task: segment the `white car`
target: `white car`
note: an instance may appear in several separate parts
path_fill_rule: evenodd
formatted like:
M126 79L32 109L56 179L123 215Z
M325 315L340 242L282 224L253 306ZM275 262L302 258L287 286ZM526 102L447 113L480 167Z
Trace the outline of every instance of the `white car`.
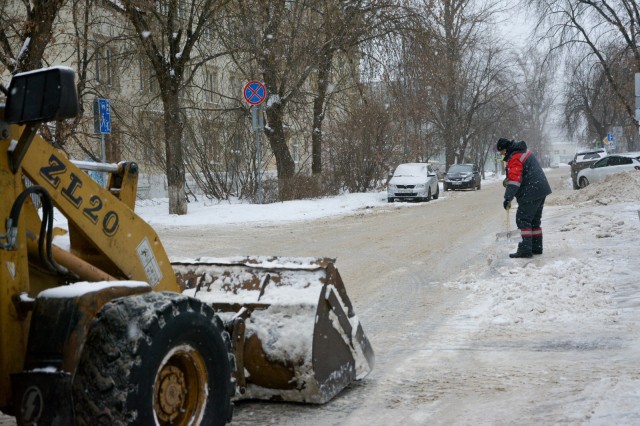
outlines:
M629 153L611 154L599 160L587 168L580 171L577 176L578 187L583 188L587 186L591 183L602 182L607 176L618 173L635 170L640 172L640 151L633 153Z
M388 183L387 191L388 199L390 203L396 200L405 200L428 201L439 198L439 188L437 174L429 164L423 163L407 163L398 165L396 169Z

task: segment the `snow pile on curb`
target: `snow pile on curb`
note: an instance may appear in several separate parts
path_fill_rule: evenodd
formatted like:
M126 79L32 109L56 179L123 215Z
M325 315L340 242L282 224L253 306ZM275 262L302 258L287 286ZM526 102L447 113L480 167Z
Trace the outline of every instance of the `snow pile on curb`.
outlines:
M538 264L532 261L524 265L518 264L497 269L493 278L485 280L476 280L473 274L465 275L458 281L447 284L447 287L466 289L476 294L488 296L491 301L489 309L478 313L477 319L497 325L542 323L571 321L577 317L586 317L599 322L615 322L618 314L612 307L611 295L616 289L607 274L602 274L603 265L601 263L596 266L579 259L571 258L566 260L560 260ZM614 266L608 262L604 267L610 271Z
M622 202L632 202L640 200L640 172L634 170L608 176L604 182L589 185L585 188L578 190L561 191L561 196L554 196L555 192L547 200L546 205L569 205L583 203L595 203L605 205Z
M638 280L638 265L640 261L640 251L629 251L629 247L637 244L637 236L640 232L640 171L609 176L604 182L590 185L584 189L555 191L547 200L543 217L545 254L528 259L509 259L503 247L487 247L488 264L472 266L453 281L443 285L447 288L469 291L467 302L472 316L479 324L498 326L534 327L552 324L562 328L564 323L572 330L578 323L582 326L618 323L626 307L636 303L629 299L630 290ZM520 238L513 238L513 250Z

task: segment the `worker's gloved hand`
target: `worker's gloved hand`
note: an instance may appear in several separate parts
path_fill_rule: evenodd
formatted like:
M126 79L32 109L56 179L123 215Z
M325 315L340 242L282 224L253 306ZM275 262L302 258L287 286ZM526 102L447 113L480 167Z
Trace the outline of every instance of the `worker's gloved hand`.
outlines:
M505 178L502 183L505 188L508 186L508 178L505 177Z
M503 205L504 209L507 210L511 208L511 201L507 200L504 200Z

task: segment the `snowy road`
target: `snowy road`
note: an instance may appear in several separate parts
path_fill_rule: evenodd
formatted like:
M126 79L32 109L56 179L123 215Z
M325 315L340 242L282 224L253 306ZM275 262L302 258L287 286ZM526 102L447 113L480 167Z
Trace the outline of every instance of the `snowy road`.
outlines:
M160 229L160 236L169 243L169 255L205 255L262 254L296 256L334 256L356 310L376 352L376 369L361 383L355 385L324 406L240 401L236 406L233 424L312 425L543 424L558 423L589 424L639 423L640 382L638 340L628 336L638 336L636 289L639 275L627 276L627 268L614 277L619 303L631 309L613 309L609 317L609 305L591 321L589 317L590 303L610 303L611 288L590 288L589 275L544 269L565 267L565 258L574 252L605 250L602 239L593 239L594 247L586 246L582 239L571 242L571 223L581 220L573 206L549 206L543 219L546 246L544 255L530 260L511 260L506 257L516 244L495 242L495 234L505 228L501 184L492 184L477 192L446 192L439 200L420 204L395 204L362 211L361 215L296 224L243 228ZM508 308L494 321L485 321L486 312L496 308L495 291L470 290L464 282L503 281L518 283L520 270L524 270L523 286L504 298L521 298L528 285L536 285L536 270L543 276L539 282L550 298L564 299L555 288L574 285L577 278L587 295L567 295L567 305L541 307L540 295L532 298L521 319L510 320ZM564 168L548 172L555 197L567 197L568 170ZM574 310L567 320L555 311Z
M543 219L545 254L531 259L507 259L517 242L495 242L495 233L506 230L501 202L503 187L498 183L483 186L482 191L441 193L441 199L427 203L378 205L351 216L280 225L171 227L155 226L170 255L181 257L247 255L334 256L356 311L376 352L376 367L368 377L323 406L258 402L237 402L233 425L415 425L454 424L458 425L557 424L640 424L640 310L637 236L640 230L638 193L620 203L612 196L585 202L590 190L571 191L567 167L547 172L554 192L548 200Z
M444 192L440 200L419 204L395 204L373 210L364 210L361 215L303 223L256 228L158 229L170 255L221 256L240 254L337 257L337 264L357 313L376 351L376 368L367 380L323 407L261 403L238 403L233 424L372 424L396 424L405 416L412 416L416 405L432 391L434 386L424 383L433 377L425 371L397 375L397 368L411 368L411 359L435 337L440 334L464 297L462 292L444 288L439 284L471 263L487 261L478 242L482 240L491 243L495 238L495 233L503 230L504 214L501 205L500 185L491 185L478 192Z

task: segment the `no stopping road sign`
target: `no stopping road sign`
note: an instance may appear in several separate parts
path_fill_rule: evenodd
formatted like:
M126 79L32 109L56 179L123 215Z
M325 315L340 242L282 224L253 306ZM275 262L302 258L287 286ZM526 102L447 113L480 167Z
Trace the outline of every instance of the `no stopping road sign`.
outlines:
M254 105L258 105L262 103L266 99L267 93L266 88L262 82L256 81L255 80L249 82L244 86L243 93L244 98L249 104Z

